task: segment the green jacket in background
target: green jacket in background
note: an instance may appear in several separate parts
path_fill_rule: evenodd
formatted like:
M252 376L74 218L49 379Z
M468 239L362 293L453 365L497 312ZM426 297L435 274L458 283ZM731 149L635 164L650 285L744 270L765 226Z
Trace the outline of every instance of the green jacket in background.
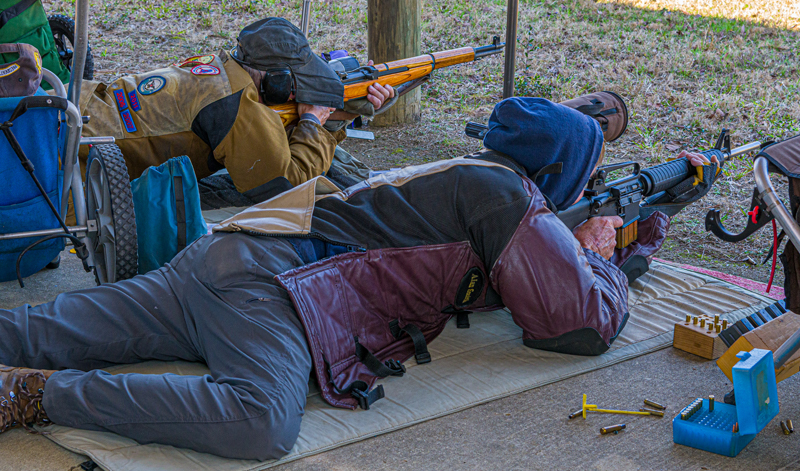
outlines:
M60 59L46 14L40 0L35 0L33 4L12 18L3 25L0 24L0 43L26 43L32 45L38 49L42 59L42 66L57 75L62 82L67 83L70 78L70 72L63 64ZM19 4L23 5L30 0L0 0L0 13ZM8 63L17 59L16 54L0 54L0 63ZM44 81L41 86L46 89L51 88Z

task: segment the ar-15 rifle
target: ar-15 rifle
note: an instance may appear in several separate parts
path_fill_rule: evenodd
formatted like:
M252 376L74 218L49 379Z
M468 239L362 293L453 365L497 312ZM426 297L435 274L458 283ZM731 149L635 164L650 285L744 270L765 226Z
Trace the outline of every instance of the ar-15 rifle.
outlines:
M466 47L427 54L405 59L368 66L364 66L338 73L344 85L344 101L366 97L368 87L375 83L396 87L396 95L401 96L430 79L432 71L454 65L476 61L487 56L500 53L504 48L505 43L501 43L499 37L495 36L491 45L479 47ZM269 106L279 114L285 127L299 120L296 102L291 101L281 105ZM336 111L330 119L338 119Z
M559 218L568 228L573 229L591 217L606 216L620 216L623 220L623 226L617 229L616 248L624 248L638 238L638 222L648 217L656 210L664 212L669 216L673 216L689 204L674 203L674 199L693 187L697 171L685 157L643 169L634 161L605 165L598 168L589 180L583 196L577 203L562 211L556 213ZM751 142L735 149L730 149L730 137L727 130L723 129L713 149L702 152L710 161L715 155L721 167L730 158L761 149L761 143L757 141ZM488 127L477 123L468 123L465 131L468 136L482 139ZM609 182L607 179L612 172L621 170L631 168L632 174Z
M623 220L623 226L617 229L616 248L624 248L638 238L638 221L645 219L658 209L672 217L689 204L675 204L674 199L696 184L697 170L685 157L643 169L635 162L627 162L600 166L589 181L583 198L576 204L556 214L571 230L591 217L604 216L620 216ZM720 168L731 158L760 149L762 143L755 141L731 150L729 132L723 128L714 148L700 153L707 158L717 157ZM610 182L605 181L610 172L632 167L634 173Z

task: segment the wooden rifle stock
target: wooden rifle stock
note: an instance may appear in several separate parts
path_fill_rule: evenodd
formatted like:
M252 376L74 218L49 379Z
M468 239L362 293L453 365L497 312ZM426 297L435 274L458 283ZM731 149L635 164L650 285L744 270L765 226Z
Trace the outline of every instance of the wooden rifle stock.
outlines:
M340 75L345 85L344 92L344 101L367 97L368 93L367 88L375 83L391 86L397 88L405 84L416 86L424 82L434 70L474 61L483 57L501 52L505 44L499 42L499 38L495 36L493 44L477 48L467 47L431 53L409 58L368 66L363 66L355 70L346 72ZM284 104L268 106L279 114L285 127L296 122L299 118L297 111L297 102L291 101ZM337 114L341 117L347 117L348 113L338 110L330 118L334 120ZM397 91L400 95L409 91L414 87L407 87Z

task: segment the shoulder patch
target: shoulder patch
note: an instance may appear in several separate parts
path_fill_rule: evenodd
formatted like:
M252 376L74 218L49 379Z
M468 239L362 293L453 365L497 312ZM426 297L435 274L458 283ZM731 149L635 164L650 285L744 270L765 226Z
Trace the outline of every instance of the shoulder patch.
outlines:
M186 59L181 63L180 68L190 64L210 64L215 59L215 55L211 54L212 55L204 55L194 56Z
M143 95L151 95L157 92L163 88L166 83L166 79L161 76L151 76L146 78L139 83L137 88L139 93Z
M456 292L455 307L460 308L466 307L475 302L482 292L484 286L485 276L481 269L477 267L473 267L468 270L466 274L462 279Z
M127 132L130 133L136 132L136 127L132 116L129 110L125 110L121 112L121 117L124 125Z
M134 89L128 93L128 97L132 111L139 111L141 108L140 104L138 100L138 96L136 90Z
M128 108L125 91L122 89L118 89L113 92L114 93L115 101L117 105L119 111L123 111Z
M220 75L220 69L212 65L203 64L195 66L190 70L193 75Z

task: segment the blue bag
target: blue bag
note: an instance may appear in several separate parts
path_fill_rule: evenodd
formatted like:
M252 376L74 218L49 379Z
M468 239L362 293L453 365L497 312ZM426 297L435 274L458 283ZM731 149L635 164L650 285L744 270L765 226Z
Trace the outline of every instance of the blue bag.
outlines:
M188 245L208 232L201 211L200 200L196 177L191 163L187 155L171 159L159 166L149 168L138 178L131 182L137 228L139 269L140 274L160 268Z
M59 223L5 137L0 134L0 234L5 234L59 228ZM12 131L28 159L34 164L35 174L58 211L60 207L63 175L59 168L59 155L63 153L66 134L65 127L59 123L60 110L53 108L32 108L15 121ZM21 276L26 277L42 269L64 249L64 238L57 238L38 245L26 254L21 263ZM42 237L23 238L0 241L0 282L16 279L15 265L18 255L28 246ZM0 121L6 121L23 97L0 98ZM40 88L36 95L46 95Z

